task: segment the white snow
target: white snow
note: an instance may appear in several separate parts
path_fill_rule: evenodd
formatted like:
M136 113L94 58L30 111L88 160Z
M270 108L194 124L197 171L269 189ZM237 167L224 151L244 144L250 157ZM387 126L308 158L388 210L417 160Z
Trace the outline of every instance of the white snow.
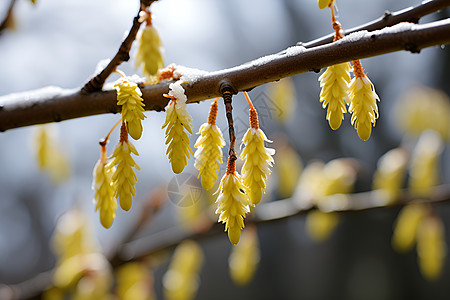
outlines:
M194 83L200 78L210 73L206 71L188 67L177 65L173 75L174 78L180 78L181 81L186 81L190 83Z
M184 103L186 103L187 99L184 88L181 85L184 81L180 79L174 83L171 83L169 86L170 92L169 90L169 95L174 97L178 100Z

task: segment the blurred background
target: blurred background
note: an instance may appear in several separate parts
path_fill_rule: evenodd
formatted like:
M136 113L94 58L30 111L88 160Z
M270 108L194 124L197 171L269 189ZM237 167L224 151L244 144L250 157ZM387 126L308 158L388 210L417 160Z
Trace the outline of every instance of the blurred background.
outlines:
M190 230L179 215L188 214L182 186L199 187L192 158L181 175L174 176L166 157L163 131L164 113L146 112L143 138L134 143L140 155L136 160L139 165L137 191L132 208L128 213L118 209L113 226L107 230L102 227L93 206L92 171L100 153L98 143L118 120L118 115L95 116L49 125L59 149L68 159L70 170L68 179L61 183L40 171L36 159L35 137L38 129L34 127L14 129L0 134L0 284L20 283L54 267L57 260L50 242L60 215L74 208L83 212L102 251L108 254L132 230L146 206L146 200L155 189L169 189L168 198L130 246L157 248L164 246L165 237L182 236ZM253 230L259 240L259 265L247 286L235 285L229 273L229 255L233 248L224 232L198 239L203 258L195 284L198 288L196 299L350 299L449 299L450 261L444 259L440 276L434 280L424 278L418 264L416 251L400 254L393 250L391 244L394 223L401 207L395 206L340 214L338 223L327 238L319 242L308 234L306 213L275 222L259 223ZM401 145L408 150L414 149L421 129L409 131L402 117L422 101L414 99L418 94L441 99L435 107L417 108L432 117L426 109L442 111L441 117L434 122L448 122L450 54L448 46L423 49L419 55L401 52L365 59L362 63L381 100L379 104L380 116L369 140L364 142L358 138L347 113L340 129L332 132L325 118L326 112L319 102L319 73L300 74L290 79L294 90L285 97L295 99L283 105L274 94L274 86L261 86L251 91L250 95L259 114L261 127L279 153L294 153L287 172L295 184L282 190L279 181L284 172L275 165L264 202L291 197L301 170L315 161L327 162L340 158L353 158L352 163L358 171L352 180L352 192L372 191L372 179L379 158L388 151ZM138 9L139 1L117 0L38 0L36 6L25 0L17 0L14 12L14 27L0 33L0 96L51 86L74 88L82 86L95 71L97 64L115 54ZM301 41L306 42L332 32L329 9L319 10L315 1L297 0L189 0L160 0L152 5L153 24L159 33L165 48L165 62L211 71L235 66L265 55L278 52ZM387 10L396 11L419 3L407 0L353 1L338 1L338 17L344 28L350 28L378 18ZM173 248L169 247L167 253L153 260L154 290L158 299L164 299L163 291L170 283L169 268ZM438 152L439 184L450 183L449 132L442 134ZM238 142L248 128L248 107L242 94L234 97L234 114ZM443 223L445 240L450 240L450 207L446 202L433 205L433 211ZM207 118L210 101L187 106L194 119L194 132ZM228 139L224 108L219 106L218 125ZM421 23L450 16L448 9L422 19ZM136 74L133 60L118 67L128 75ZM109 154L119 139L116 130L108 147ZM1 1L0 16L6 15L9 1ZM118 75L112 75L109 82L117 81ZM191 148L198 135L192 135ZM201 197L208 198L208 194L200 191Z

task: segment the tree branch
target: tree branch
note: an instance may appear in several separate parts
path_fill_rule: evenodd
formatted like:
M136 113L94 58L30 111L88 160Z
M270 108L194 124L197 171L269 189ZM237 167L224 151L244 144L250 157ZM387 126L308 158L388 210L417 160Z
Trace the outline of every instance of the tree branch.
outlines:
M450 19L443 20L421 25L403 23L374 32L361 32L350 35L334 43L328 44L307 49L301 46L293 46L279 53L260 58L239 66L202 75L195 81L184 85L189 103L196 102L221 96L220 89L222 84L227 83L236 91L249 90L257 86L301 73L319 70L330 65L402 50L407 50L413 53L418 53L422 48L450 43ZM78 90L64 90L53 87L39 90L0 97L0 131L26 126L44 123L53 122L106 113L116 113L121 110L116 103L116 94L114 90L101 91L88 94L83 93ZM162 96L168 89L169 82L161 83L142 87L142 91L146 110L162 111L167 104L168 99Z
M10 0L10 4L9 6L6 14L5 17L0 25L0 34L7 28L10 21L12 20L13 16L13 11L16 1L17 0Z
M382 17L367 23L344 31L345 35L348 35L355 32L363 30L372 31L377 30L403 22L407 22L418 23L421 18L427 15L438 11L450 6L450 0L432 0L427 2L425 1L413 7L408 8L395 12L386 11ZM309 48L330 43L333 41L334 34L330 34L307 43L299 43L299 45Z

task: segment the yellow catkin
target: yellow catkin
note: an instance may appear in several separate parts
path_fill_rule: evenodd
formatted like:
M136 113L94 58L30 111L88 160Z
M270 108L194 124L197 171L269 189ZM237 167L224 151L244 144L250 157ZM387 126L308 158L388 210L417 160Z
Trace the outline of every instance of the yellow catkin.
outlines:
M270 148L265 148L264 142L271 142L261 129L249 128L243 137L242 142L245 146L245 147L240 156L245 161L241 172L244 185L248 188L249 199L254 204L258 204L262 198L262 194L265 193L266 183L267 178L271 173L270 167L272 167L274 161L272 157L275 153L275 150Z
M443 149L443 142L441 136L433 130L425 130L422 134L415 148L412 156L410 169L409 188L414 195L422 197L429 197L433 192L433 187L439 183L439 157Z
M349 84L349 96L350 102L349 112L352 113L351 123L357 131L358 135L362 140L367 141L371 134L372 126L375 126L376 120L378 117L378 109L377 102L379 98L375 91L374 86L367 76L359 77L361 76L355 76Z
M412 203L403 207L398 216L394 226L394 230L392 240L391 242L393 247L397 252L404 253L412 249L416 240L417 234L417 230L420 223L428 213L428 207L423 204L416 203Z
M189 137L186 132L192 135L192 118L186 108L186 103L187 99L184 93L184 89L181 85L182 81L178 81L169 85L170 92L167 96L171 99L165 109L166 113L166 120L162 127L163 129L166 128L165 133L166 140L165 143L168 147L166 153L167 154L172 167L173 172L177 174L182 172L182 171L187 164L187 160L193 152L189 145L190 144Z
M199 176L201 179L202 186L207 190L212 189L217 178L217 173L221 167L218 165L223 163L223 158L222 149L225 145L225 143L221 130L216 126L215 121L218 105L216 100L211 106L209 121L201 125L199 132L200 135L197 140L194 146L197 149L194 155L195 159L194 167L199 171Z
M34 146L36 150L36 157L39 169L49 175L53 184L58 184L66 180L70 175L70 164L66 154L61 149L57 142L53 128L47 125L42 125L37 127L34 136Z
M296 108L297 103L296 100L295 88L293 80L288 77L276 82L274 82L268 85L267 94L269 98L279 111L274 114L275 120L280 123L285 123L294 115Z
M111 161L108 165L108 169L117 166L113 176L111 178L114 189L114 197L119 200L120 205L123 210L128 211L132 205L132 199L136 194L135 185L137 181L137 177L133 169L141 170L130 154L133 154L137 156L139 155L133 144L127 140L126 131L125 132L125 139L120 141L116 147L111 157Z
M333 3L336 1L334 0L318 0L318 5L320 9L323 9L331 5L331 3Z
M384 200L386 204L391 204L395 202L399 195L406 175L406 171L409 155L405 149L401 148L396 148L387 152L379 158L376 171L373 178L373 190L380 190L381 194L380 195Z
M141 22L146 21L144 28L139 33L137 38L138 48L136 55L136 59L135 66L137 68L142 67L143 74L147 77L155 76L160 68L164 67L164 62L162 54L164 50L158 33L151 23L151 15L147 12L142 12L140 20Z
M100 220L102 225L106 228L110 227L116 215L115 211L117 207L117 203L114 197L114 188L112 184L112 177L114 173L114 168L107 168L106 162L99 160L94 167L92 188L95 190L94 204L96 205L96 211L99 210L100 214Z
M320 95L320 100L323 108L327 108L326 118L331 128L335 130L339 128L344 118L344 113L347 113L346 103L348 101L348 85L351 79L350 74L350 63L343 63L337 65L329 66L325 72L319 77L320 85L322 89Z
M418 261L422 275L429 281L433 281L438 279L442 272L446 255L446 247L444 231L444 226L440 218L436 215L430 214L421 222L420 222L417 234L417 249Z
M232 279L237 285L244 286L250 283L257 269L260 258L258 238L256 228L251 227L246 230L242 235L240 243L234 247L232 249L229 259L229 267L230 275Z
M314 209L309 212L306 216L306 229L309 236L314 240L318 242L322 242L326 240L332 233L339 222L339 214L336 212L323 212L319 210Z
M116 292L117 295L120 300L151 300L155 299L153 291L153 279L149 270L141 263L136 262L132 262L124 265L119 268L116 272L116 279L117 283Z
M278 178L278 182L277 186L278 194L281 198L286 198L291 196L294 192L301 173L303 168L303 164L301 159L298 153L290 146L286 143L284 146L277 148L277 152L276 156L277 164L275 164L277 172Z
M422 132L428 129L432 129L439 133L443 139L450 140L450 118L448 117L450 114L450 99L445 93L439 90L427 87L415 86L407 90L396 103L395 114L395 118L400 129L405 133L411 136L417 137L421 135Z
M245 192L248 188L243 184L242 179L238 173L235 170L234 172L228 173L223 176L218 189L219 194L216 201L217 205L216 214L219 214L219 222L225 223L225 231L227 231L230 242L235 245L239 242L241 231L244 227L244 219L246 215L250 210L251 203L248 196Z
M191 240L186 240L181 243L176 248L171 262L163 278L164 294L166 300L190 300L195 298L199 284L198 274L203 263L203 253L199 245L195 242Z
M136 83L133 82L125 77L121 77L114 85L117 91L117 105L121 106L122 108L121 112L123 120L127 121L126 122L128 131L131 137L136 140L140 139L142 135L143 130L142 121L147 117L143 114L145 105L143 102L142 93Z

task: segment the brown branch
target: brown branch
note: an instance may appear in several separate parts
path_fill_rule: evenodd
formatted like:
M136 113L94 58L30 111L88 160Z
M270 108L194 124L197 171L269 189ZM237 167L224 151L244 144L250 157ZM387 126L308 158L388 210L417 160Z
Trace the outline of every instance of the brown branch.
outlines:
M235 142L236 138L234 128L234 123L232 113L232 97L235 93L231 86L227 84L223 84L221 88L221 93L223 98L226 111L226 115L228 124L229 132L229 137L230 141L229 152L230 160L234 161L233 162L237 159L235 151Z
M102 89L104 84L106 80L116 69L120 64L129 60L131 55L129 54L132 44L136 38L138 32L141 25L139 21L139 14L142 8L140 8L137 16L133 20L132 26L127 36L122 43L117 52L113 58L103 70L98 74L92 78L82 87L81 92L86 94L99 91Z
M450 6L450 0L432 0L427 2L424 1L416 6L408 8L395 12L386 11L383 16L377 19L359 26L346 30L342 33L346 35L363 30L372 31L377 30L403 22L407 22L418 23L421 18L427 15L438 11ZM334 34L331 34L306 43L298 43L307 48L315 47L333 42Z
M230 85L235 92L248 90L260 85L304 72L315 71L330 65L402 50L406 50L415 53L426 47L450 43L450 19L446 19L421 25L411 24L407 26L403 24L373 32L365 32L356 33L357 36L348 36L336 42L308 49L300 46L293 46L282 52L264 57L233 68L213 72L200 76L195 82L183 85L186 91L189 103L196 102L221 96L220 89L223 83ZM64 120L106 113L118 113L120 109L116 103L116 92L112 90L84 94L77 90L64 90L52 87L45 89L0 97L0 131L5 131L9 129L49 122L58 122ZM168 99L162 96L168 89L169 82L163 82L159 84L144 86L142 90L146 110L162 111L167 104Z
M6 14L5 17L0 25L0 35L3 31L3 30L7 29L9 24L11 21L13 17L13 11L16 1L17 0L11 0Z

